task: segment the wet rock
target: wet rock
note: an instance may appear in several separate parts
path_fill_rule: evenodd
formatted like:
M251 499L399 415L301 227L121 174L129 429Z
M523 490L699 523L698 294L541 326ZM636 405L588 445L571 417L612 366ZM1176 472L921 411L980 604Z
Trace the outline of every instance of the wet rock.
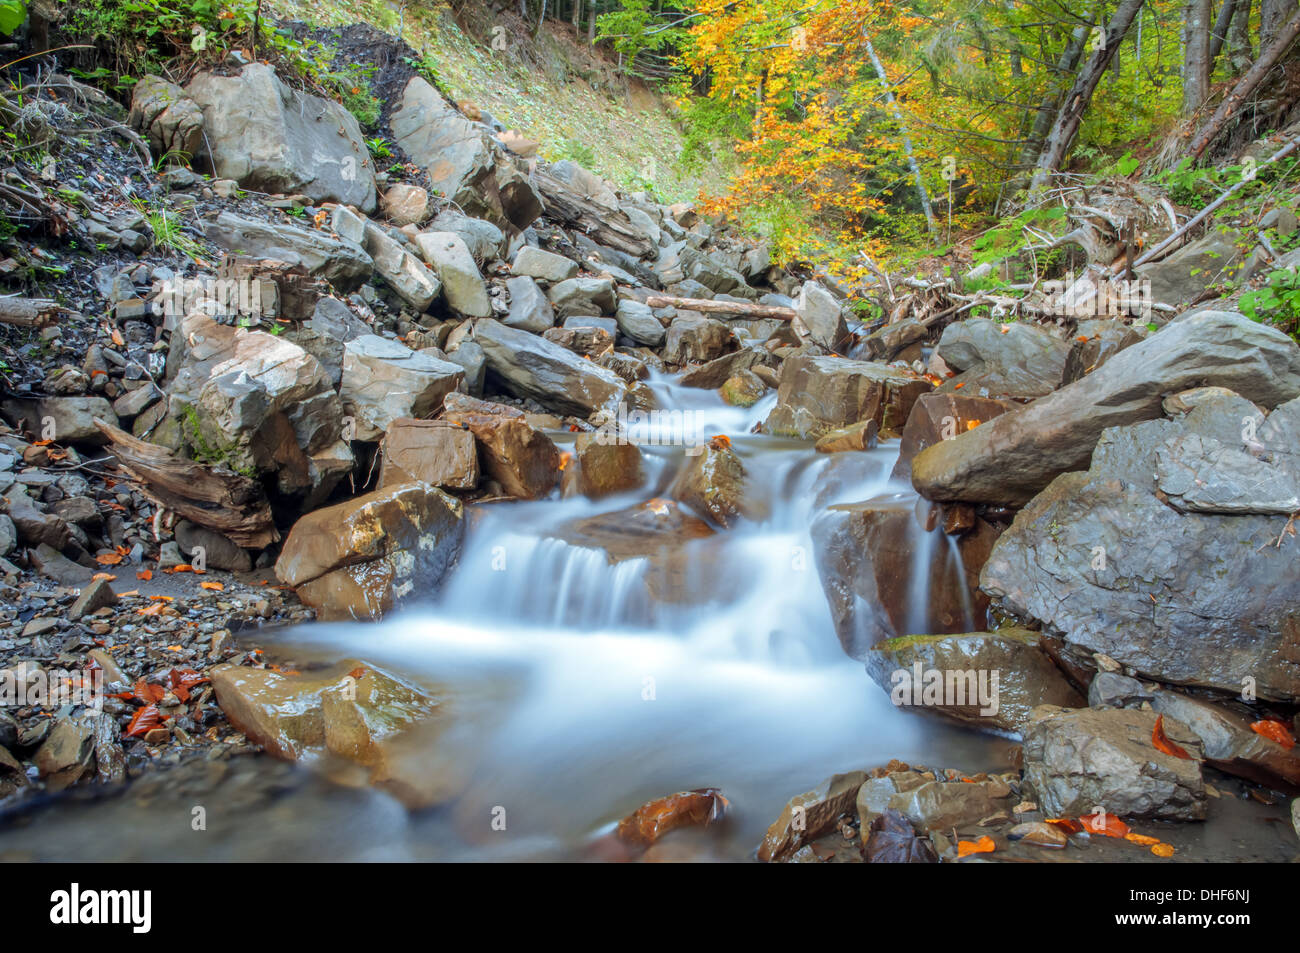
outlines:
M1089 706L1099 708L1112 707L1116 708L1131 707L1140 707L1143 702L1150 702L1154 696L1136 679L1115 672L1099 671L1089 685L1088 700Z
M926 838L919 836L912 824L902 813L893 809L887 809L873 820L867 832L865 851L867 863L938 863L939 859L930 841Z
M742 371L747 370L768 357L768 353L761 346L751 346L724 355L706 363L691 368L684 372L678 381L682 386L706 389L718 389L730 378Z
M102 579L93 581L84 588L68 609L67 618L71 621L75 622L100 609L118 604L118 599L108 581Z
M112 717L102 714L89 720L94 733L94 755L96 780L101 784L120 784L126 780L126 757L120 742L121 731L117 723Z
M805 281L795 301L794 308L796 315L792 325L801 339L809 340L831 351L843 348L848 338L848 334L841 307L837 299L816 281Z
M1093 373L1032 404L922 451L913 461L913 485L929 499L948 501L961 500L1023 505L1061 473L1085 468L1104 429L1159 418L1164 396L1206 384L1226 387L1265 407L1274 407L1300 394L1300 347L1280 332L1234 313L1207 311L1180 320L1119 353Z
M1064 849L1068 843L1068 836L1056 826L1039 821L1018 824L1012 827L1007 833L1008 839L1051 849Z
M340 291L352 291L370 277L373 266L372 258L356 243L342 238L334 238L322 230L270 223L223 211L204 227L206 237L218 245L252 258L267 259L302 265L309 275L323 278Z
M882 365L836 357L805 356L787 358L782 371L777 404L764 423L764 430L769 433L805 438L822 436L830 431L866 420L875 420L881 433L900 431L908 419L916 399L931 389L929 381L904 374Z
M243 187L270 193L303 193L316 202L333 201L369 212L374 210L376 194L372 163L356 119L340 103L291 89L279 81L272 66L253 62L231 77L202 72L189 84L187 92L203 110L205 154L219 177L236 180Z
M662 323L647 305L629 298L619 299L615 314L618 330L628 338L637 343L650 347L657 347L664 343L666 331Z
M574 451L576 466L574 480L577 492L593 499L638 488L642 483L643 478L640 449L634 444L617 442L602 434L581 434L576 438ZM566 487L568 478L566 470Z
M389 427L381 449L382 459L379 489L407 482L420 482L448 489L473 489L478 483L479 467L474 433L450 421L431 421L406 418L395 420Z
M321 619L377 619L406 598L426 596L434 591L459 554L464 532L462 504L442 491L422 483L407 483L362 495L344 503L317 510L301 518L292 529L275 566L276 574L296 590L301 601L314 608Z
M1157 454L1169 439L1192 433L1222 433L1228 426L1241 432L1241 399L1221 395L1176 421L1156 420L1106 431L1097 444L1089 471L1061 475L1025 507L994 548L982 577L983 588L1015 613L1040 619L1089 652L1101 652L1149 679L1209 687L1235 694L1251 683L1260 698L1291 701L1300 698L1300 674L1293 660L1296 637L1294 607L1300 599L1300 582L1285 542L1276 546L1282 527L1275 516L1180 513L1156 493ZM1287 447L1285 412L1273 431L1267 422L1257 431L1263 447ZM1110 368L1146 344L1132 347L1106 365Z
M884 498L857 503L832 505L813 519L812 534L815 560L829 603L833 622L844 650L852 657L865 660L867 649L881 641L922 629L936 634L972 631L988 606L987 596L978 591L978 572L986 552L979 534L951 549L936 532L931 539L917 522L912 501Z
M924 831L944 832L974 824L1009 806L1010 789L1004 784L985 781L936 781L929 781L890 797L888 808L899 812Z
M1187 760L1157 750L1151 741L1157 718L1156 712L1119 709L1091 709L1063 710L1047 706L1037 709L1024 735L1024 775L1046 815L1053 817L1075 817L1096 812L1099 808L1115 816L1172 820L1204 820L1206 813L1206 794L1201 772L1202 744L1186 725L1166 716L1162 724L1167 737L1193 756Z
M983 424L993 418L1022 406L1014 401L939 393L927 393L918 397L902 431L898 459L892 473L894 477L905 479L911 476L911 461L923 450L942 440L950 440Z
M53 792L61 791L75 784L92 769L94 761L95 735L92 727L83 719L59 718L54 724L33 759L48 791Z
M1300 748L1289 748L1253 731L1251 725L1253 718L1211 701L1193 698L1170 689L1156 688L1149 693L1152 710L1165 716L1166 725L1172 718L1185 725L1202 741L1206 762L1225 773L1241 777L1277 790L1292 792L1300 791Z
M16 759L4 745L0 745L0 800L10 796L22 788L28 786L29 782L21 762Z
M787 803L781 814L767 830L757 852L758 859L765 862L783 861L802 846L836 828L838 820L843 814L852 813L859 788L866 779L865 771L853 771L832 776L816 788L794 798Z
M685 365L689 363L707 363L734 349L736 344L732 331L725 323L696 314L679 314L672 322L664 337L664 350L663 355L665 362L675 365Z
M818 439L814 447L815 451L821 453L833 453L850 451L863 451L874 449L877 444L878 423L873 418L828 432Z
M867 652L866 671L897 705L934 712L981 729L1022 733L1034 708L1046 704L1062 707L1081 707L1086 703L1039 645L1039 633L1021 629L1006 629L947 636L904 636L880 642Z
M522 499L537 499L548 495L559 479L560 455L552 439L528 425L523 412L508 406L457 394L448 396L444 420L452 425L466 427L481 448L483 469L491 479L496 480L507 494Z
M155 75L148 75L139 79L133 89L128 125L147 139L154 156L183 156L187 159L197 156L203 143L203 114L199 105L181 88Z
M495 320L485 319L475 323L474 340L484 349L489 370L501 380L508 391L518 396L531 397L550 410L560 414L587 417L598 411L615 414L619 403L627 399L627 385L614 373L576 356L565 348L525 331L510 328Z
M867 353L873 361L888 363L898 360L915 360L921 357L920 343L928 337L929 331L922 322L913 318L888 324L866 337L863 342Z
M482 277L468 247L456 233L427 231L419 234L416 240L424 259L433 267L442 283L444 296L449 307L460 314L469 317L486 317L493 313Z
M427 352L415 352L401 344L375 335L365 335L345 344L340 397L347 412L355 417L355 440L374 440L398 419L431 415L441 407L446 396L460 387L465 377L464 370L458 365L437 359Z
M958 375L944 382L940 389L952 393L960 384L976 396L1033 398L1049 394L1060 386L1070 345L1059 337L1036 325L1019 322L1001 324L985 318L975 318L950 324L944 331L934 352Z
M234 572L245 572L253 569L250 554L222 534L208 528L196 525L186 520L177 521L174 531L176 541L187 562L192 564L200 560L209 567Z
M858 791L855 804L860 830L865 840L870 831L872 823L878 816L890 809L889 805L897 795L911 791L933 779L909 768L882 773L878 770L872 772L872 776L865 780Z
M732 526L742 517L746 515L745 486L747 475L741 460L730 447L714 441L694 457L688 457L671 490L672 497L724 528Z
M1230 514L1274 514L1285 517L1300 510L1300 467L1287 466L1292 461L1283 455L1278 464L1257 457L1241 448L1241 437L1235 434L1232 446L1204 434L1188 433L1170 438L1156 452L1156 480L1158 488L1173 506L1182 511ZM1292 401L1277 410L1276 414L1292 414L1300 422L1300 402Z
M542 280L555 284L575 277L578 273L578 264L559 255L531 246L525 245L517 252L511 267L512 274Z
M559 317L614 314L617 303L613 281L608 279L579 277L566 280L552 286L548 293L549 299Z
M767 393L768 385L750 369L743 369L727 378L718 389L721 397L728 405L740 407L751 407Z
M509 312L502 322L508 327L539 334L555 327L555 314L548 299L532 278L525 276L516 276L507 280L506 285L509 298Z
M441 291L451 302L452 290L446 287L440 271L436 276L412 253L375 223L367 222L364 227L363 248L372 257L374 270L400 298L418 312L427 311Z

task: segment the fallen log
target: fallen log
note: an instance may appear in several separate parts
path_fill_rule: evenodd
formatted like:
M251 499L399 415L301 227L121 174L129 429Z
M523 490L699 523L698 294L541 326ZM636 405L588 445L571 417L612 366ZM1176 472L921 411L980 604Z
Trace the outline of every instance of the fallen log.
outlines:
M255 480L239 474L181 458L167 448L141 440L96 417L94 424L111 442L113 452L122 468L143 485L144 491L158 506L224 535L237 545L250 549L262 549L280 539L261 485Z
M40 299L9 297L0 297L0 323L16 326L34 328L41 328L54 323L60 314L67 310L55 301L47 299Z
M574 191L565 183L540 167L533 174L533 182L540 190L545 206L545 213L584 233L597 243L640 258L648 257L656 251L653 243L639 231L622 211L605 207Z
M789 321L797 315L793 309L785 307L733 301L704 299L695 299L661 295L655 295L648 298L645 303L650 308L673 307L705 313L721 314L758 319L765 318Z

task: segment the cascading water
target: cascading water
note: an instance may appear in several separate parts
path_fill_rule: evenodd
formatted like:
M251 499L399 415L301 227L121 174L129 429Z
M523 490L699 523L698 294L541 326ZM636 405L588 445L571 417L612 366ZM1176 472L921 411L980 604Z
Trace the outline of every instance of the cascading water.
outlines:
M267 649L300 663L358 657L427 686L443 700L447 728L430 737L428 755L459 792L444 807L407 817L383 794L322 786L288 795L274 837L279 858L317 856L325 842L336 858L520 859L582 857L593 834L648 800L677 790L719 786L734 806L730 822L698 849L735 860L747 856L787 799L836 771L870 767L896 757L977 769L1002 767L1005 743L901 712L840 648L813 556L809 524L820 507L911 490L890 480L895 446L849 455L816 455L808 443L748 433L770 408L771 398L746 411L727 406L711 391L689 390L660 375L650 382L662 406L691 411L704 439L726 434L746 468L751 519L707 537L680 542L665 573L653 554L614 558L573 533L574 523L604 516L617 541L620 513L665 495L685 457L686 447L657 445L651 422L642 427L643 489L596 501L578 497L475 507L458 567L435 598L376 624L315 625L283 631ZM902 564L896 571L913 575L906 618L924 623L929 575ZM916 526L918 566L928 566L936 547L952 545ZM838 459L833 489L818 481L833 456ZM504 834L491 824L499 808L507 820Z

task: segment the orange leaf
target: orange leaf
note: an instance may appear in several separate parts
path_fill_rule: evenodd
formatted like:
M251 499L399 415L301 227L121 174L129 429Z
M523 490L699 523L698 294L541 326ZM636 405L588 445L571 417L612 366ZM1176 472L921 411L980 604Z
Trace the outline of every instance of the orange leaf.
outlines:
M730 804L715 787L681 792L648 802L626 817L619 823L617 831L621 840L644 846L650 846L661 836L676 828L687 826L707 826L721 819Z
M136 572L136 576L138 580L150 581L152 578L152 571L147 569Z
M1078 819L1085 830L1090 832L1112 837L1122 838L1130 833L1128 826L1116 816L1106 813L1082 816Z
M162 716L159 710L155 704L149 704L136 711L123 733L123 737L143 737L148 731L161 726Z
M1191 760L1192 756L1185 749L1168 739L1163 728L1163 715L1159 715L1153 728L1152 739L1153 746L1161 752L1178 758Z
M119 347L124 346L124 339L120 332L115 327L111 332L111 339L114 345Z
M358 667L349 672L349 676L355 679L359 679L365 675L366 669L363 667Z
M1157 856L1164 858L1172 857L1176 853L1176 849L1170 844L1161 842L1156 844L1151 847L1151 853Z
M965 382L960 382L954 385L954 390L960 389L965 386Z
M32 446L43 447L51 445L53 441L49 439L43 439L39 440L33 441Z
M996 844L991 837L984 835L973 842L961 840L958 841L958 857L960 858L979 853L987 853L994 852L996 848Z
M160 685L148 683L142 679L136 682L134 686L134 696L146 705L158 702L165 696L166 690Z
M1054 819L1048 818L1046 822L1060 828L1069 834L1078 833L1083 830L1083 826L1077 819L1069 818Z
M148 598L155 601L166 602L176 601L174 597L163 595L152 595Z
M1279 744L1289 750L1295 746L1295 739L1288 727L1282 722L1270 718L1252 723L1251 727L1254 732Z
M711 448L718 450L730 448L731 442L728 436L724 434L721 434L712 436L710 443Z
M117 578L115 575L105 572L94 573L92 577L92 581L113 581Z
M1123 836L1125 840L1144 846L1152 846L1160 843L1159 839L1155 837L1130 832Z
M165 603L154 603L152 605L138 609L137 614L143 616L161 616L167 607Z
M103 553L95 556L96 561L103 565L116 565L122 562L122 555L115 553Z
M201 582L200 587L206 590L220 591L224 591L224 585L219 582Z

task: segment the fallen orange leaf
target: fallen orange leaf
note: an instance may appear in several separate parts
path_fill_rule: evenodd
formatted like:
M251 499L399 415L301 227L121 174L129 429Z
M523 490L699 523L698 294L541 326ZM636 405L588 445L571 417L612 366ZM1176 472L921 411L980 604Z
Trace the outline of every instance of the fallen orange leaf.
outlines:
M149 597L151 600L168 602L175 601L174 597L163 595L153 595Z
M224 585L219 582L201 582L200 587L206 590L220 591L224 591Z
M138 580L149 581L152 579L152 571L147 569L136 572L136 576Z
M137 614L143 616L160 616L167 607L165 603L155 603L150 606L139 608Z
M1161 842L1156 844L1151 847L1151 853L1157 856L1164 858L1172 857L1176 853L1176 849L1170 844Z
M116 580L117 576L106 572L100 572L94 574L92 577L92 581L112 581Z
M32 446L43 447L51 445L53 441L49 439L42 439L40 440L33 441Z
M1265 719L1251 723L1251 727L1254 732L1279 744L1289 750L1295 746L1295 739L1291 732L1284 723L1271 719Z
M1163 728L1163 715L1158 715L1152 734L1152 742L1154 747L1161 752L1178 758L1190 760L1192 757L1185 749L1168 739Z
M996 844L991 837L985 835L973 842L961 840L958 841L958 858L966 857L972 854L994 852L996 848Z
M123 733L123 737L141 737L154 728L161 726L162 720L161 713L155 704L149 704L136 711Z
M1158 838L1147 835L1142 835L1131 832L1123 836L1125 840L1144 846L1152 846L1160 843Z
M1112 837L1123 838L1131 832L1128 826L1116 816L1105 813L1081 816L1079 820L1085 830L1090 832Z
M96 561L103 565L116 565L122 562L122 555L115 553L103 553L95 556Z
M644 846L650 846L661 836L676 828L693 825L706 826L721 820L730 804L715 787L681 792L648 802L619 822L617 833L621 840Z

